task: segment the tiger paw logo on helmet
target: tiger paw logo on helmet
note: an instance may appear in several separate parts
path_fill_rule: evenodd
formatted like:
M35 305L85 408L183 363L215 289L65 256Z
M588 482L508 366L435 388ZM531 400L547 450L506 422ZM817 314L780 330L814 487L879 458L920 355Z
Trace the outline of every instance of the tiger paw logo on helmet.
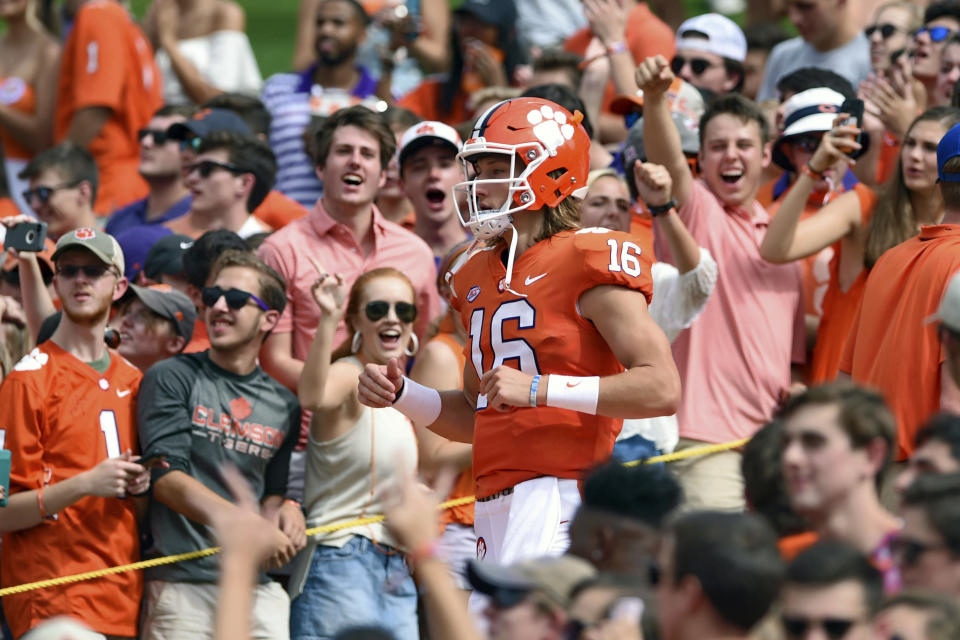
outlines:
M534 109L528 112L526 117L528 122L533 126L532 130L535 136L552 155L559 146L572 138L575 132L574 126L567 122L566 114L555 110L546 104L538 109Z

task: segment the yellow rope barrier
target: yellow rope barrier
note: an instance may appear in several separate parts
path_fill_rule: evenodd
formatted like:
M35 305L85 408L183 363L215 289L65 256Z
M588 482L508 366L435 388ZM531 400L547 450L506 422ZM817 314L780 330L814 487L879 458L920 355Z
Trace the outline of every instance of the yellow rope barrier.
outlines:
M220 547L211 547L204 549L180 554L145 560L133 563L18 585L0 589L0 598L10 595L98 578L124 572L144 569L191 560L220 553ZM692 448L673 453L625 463L625 466L635 466L641 464L665 463L691 457L710 454L743 446L749 439ZM309 537L322 533L326 533L352 527L382 522L385 516L378 515L307 529L305 533ZM446 501L437 506L439 511L475 502L475 496L469 496Z

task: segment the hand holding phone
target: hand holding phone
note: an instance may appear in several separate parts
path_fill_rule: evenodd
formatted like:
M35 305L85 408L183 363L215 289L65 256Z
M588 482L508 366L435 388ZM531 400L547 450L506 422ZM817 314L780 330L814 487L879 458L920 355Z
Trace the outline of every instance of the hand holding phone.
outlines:
M47 224L43 222L26 221L18 223L7 230L4 242L4 248L27 252L39 252L43 250L47 232Z

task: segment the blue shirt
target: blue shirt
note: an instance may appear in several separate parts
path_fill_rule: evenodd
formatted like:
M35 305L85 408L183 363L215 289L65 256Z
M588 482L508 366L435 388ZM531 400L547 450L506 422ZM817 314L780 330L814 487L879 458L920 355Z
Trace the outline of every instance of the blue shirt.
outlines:
M312 82L316 64L301 73L282 73L273 75L265 82L261 97L264 104L271 115L269 142L277 158L277 174L275 188L310 210L322 194L322 183L316 174L315 165L306 153L303 135L309 126L312 113L325 111L341 97L346 97L344 92L325 92L323 87ZM361 78L349 93L352 103L373 96L376 88L376 81L363 67L357 67Z
M114 211L110 216L105 228L106 233L114 236L127 229L146 224L150 225L159 224L181 217L189 211L191 202L191 196L187 195L163 213L162 217L152 220L146 220L147 208L147 198L141 199Z

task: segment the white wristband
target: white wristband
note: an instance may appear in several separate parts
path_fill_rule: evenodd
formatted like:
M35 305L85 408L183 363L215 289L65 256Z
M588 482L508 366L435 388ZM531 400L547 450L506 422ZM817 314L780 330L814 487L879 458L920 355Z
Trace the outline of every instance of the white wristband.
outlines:
M403 388L400 395L394 402L393 407L404 414L417 426L427 426L436 421L441 412L441 399L437 390L419 384L404 376Z
M547 397L546 402L547 406L566 409L596 415L599 397L599 384L600 378L596 376L588 377L575 377L550 374L547 381Z

